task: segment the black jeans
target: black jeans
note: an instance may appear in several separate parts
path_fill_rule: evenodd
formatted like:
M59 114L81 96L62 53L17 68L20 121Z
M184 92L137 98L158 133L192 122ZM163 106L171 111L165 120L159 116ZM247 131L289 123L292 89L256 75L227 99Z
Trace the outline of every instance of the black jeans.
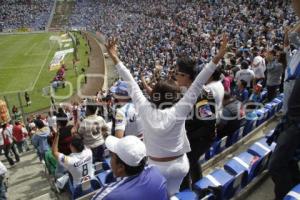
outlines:
M180 187L180 190L188 189L188 188L192 189L192 185L196 182L202 178L202 171L200 163L198 162L200 157L205 153L207 152L211 145L213 141L212 139L204 137L200 137L202 138L193 139L189 139L190 143L191 150L187 155L189 161L190 167L188 174L185 177Z
M269 166L268 165L269 172L273 181L275 185L275 193L276 199L282 200L287 193L296 185L300 182L300 174L298 165L296 160L292 159L296 151L300 146L300 125L295 122L288 121L284 126L284 131L280 134L278 138L276 147L270 159Z
M91 149L92 151L93 159L93 163L98 162L102 162L104 159L104 145L101 145L97 147Z
M17 153L14 145L12 144L8 145L5 145L4 148L5 156L7 159L10 165L13 165L14 163L13 159L9 156L10 151L11 149L14 155L17 163L18 162L19 162L20 159L18 154Z
M278 86L267 86L267 93L268 101L270 102L275 98L277 94L277 89L280 87Z

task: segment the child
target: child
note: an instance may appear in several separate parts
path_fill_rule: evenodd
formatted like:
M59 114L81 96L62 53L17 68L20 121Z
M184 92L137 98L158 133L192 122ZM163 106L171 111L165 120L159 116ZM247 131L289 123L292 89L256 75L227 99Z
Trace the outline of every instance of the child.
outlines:
M249 96L249 93L247 89L247 82L243 80L240 80L238 84L238 89L237 93L236 98L243 103L244 103L248 100Z

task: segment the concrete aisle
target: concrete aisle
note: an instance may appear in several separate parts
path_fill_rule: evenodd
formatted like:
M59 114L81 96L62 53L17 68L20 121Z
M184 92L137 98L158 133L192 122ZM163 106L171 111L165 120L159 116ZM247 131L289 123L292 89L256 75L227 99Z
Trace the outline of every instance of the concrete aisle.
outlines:
M30 200L35 199L46 200L56 199L55 194L51 191L49 182L44 172L44 166L39 160L36 155L35 151L31 150L20 155L21 162L15 164L14 166L10 167L4 155L1 155L0 159L3 163L8 169L9 173L9 182L8 191L7 195L9 200ZM32 145L30 148L33 149Z

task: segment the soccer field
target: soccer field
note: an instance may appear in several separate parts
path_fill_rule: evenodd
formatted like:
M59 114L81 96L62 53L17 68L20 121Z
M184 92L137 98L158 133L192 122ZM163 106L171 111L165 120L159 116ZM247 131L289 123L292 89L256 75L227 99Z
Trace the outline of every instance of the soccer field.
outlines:
M30 34L0 35L0 98L4 99L4 95L11 109L13 105L20 107L17 94L20 92L23 105L25 106L24 91L28 91L30 97L33 105L23 108L26 113L48 108L50 104L50 100L49 96L43 96L43 88L50 86L50 83L56 74L56 70L52 71L48 69L49 64L53 58L55 52L59 50L57 45L50 45L49 38L53 35L57 35L57 33L36 33ZM79 34L75 33L79 39L80 43L77 54L79 59L78 64L77 62L78 69L85 68L87 65L87 61L88 55L86 55L87 48L86 43L82 37ZM75 92L77 78L72 66L73 54L69 54L65 57L64 62L68 69L65 76L66 80L72 83L73 87L71 93ZM62 95L70 93L70 89L68 86L64 89L60 89L57 91L57 95Z
M50 48L49 40L50 34L27 34L25 35L4 35L0 36L0 51L1 49L0 58L0 94L7 93L13 93L26 90L30 90L34 89L34 87L41 73L46 66L46 68L54 52L54 48Z

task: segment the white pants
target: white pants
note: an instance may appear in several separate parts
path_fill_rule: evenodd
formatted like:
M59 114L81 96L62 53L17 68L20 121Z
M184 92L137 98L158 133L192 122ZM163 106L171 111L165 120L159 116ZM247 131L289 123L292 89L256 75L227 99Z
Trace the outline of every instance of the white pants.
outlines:
M291 80L287 82L284 82L284 91L283 106L282 110L285 115L288 109L288 103L289 99L294 87L295 81L296 80Z
M185 177L189 170L189 163L186 154L184 154L184 155L177 159L172 161L166 162L160 162L154 161L149 158L149 164L151 165L155 165L166 179L167 183L167 187L169 196L171 196L179 192L179 189L184 177Z

